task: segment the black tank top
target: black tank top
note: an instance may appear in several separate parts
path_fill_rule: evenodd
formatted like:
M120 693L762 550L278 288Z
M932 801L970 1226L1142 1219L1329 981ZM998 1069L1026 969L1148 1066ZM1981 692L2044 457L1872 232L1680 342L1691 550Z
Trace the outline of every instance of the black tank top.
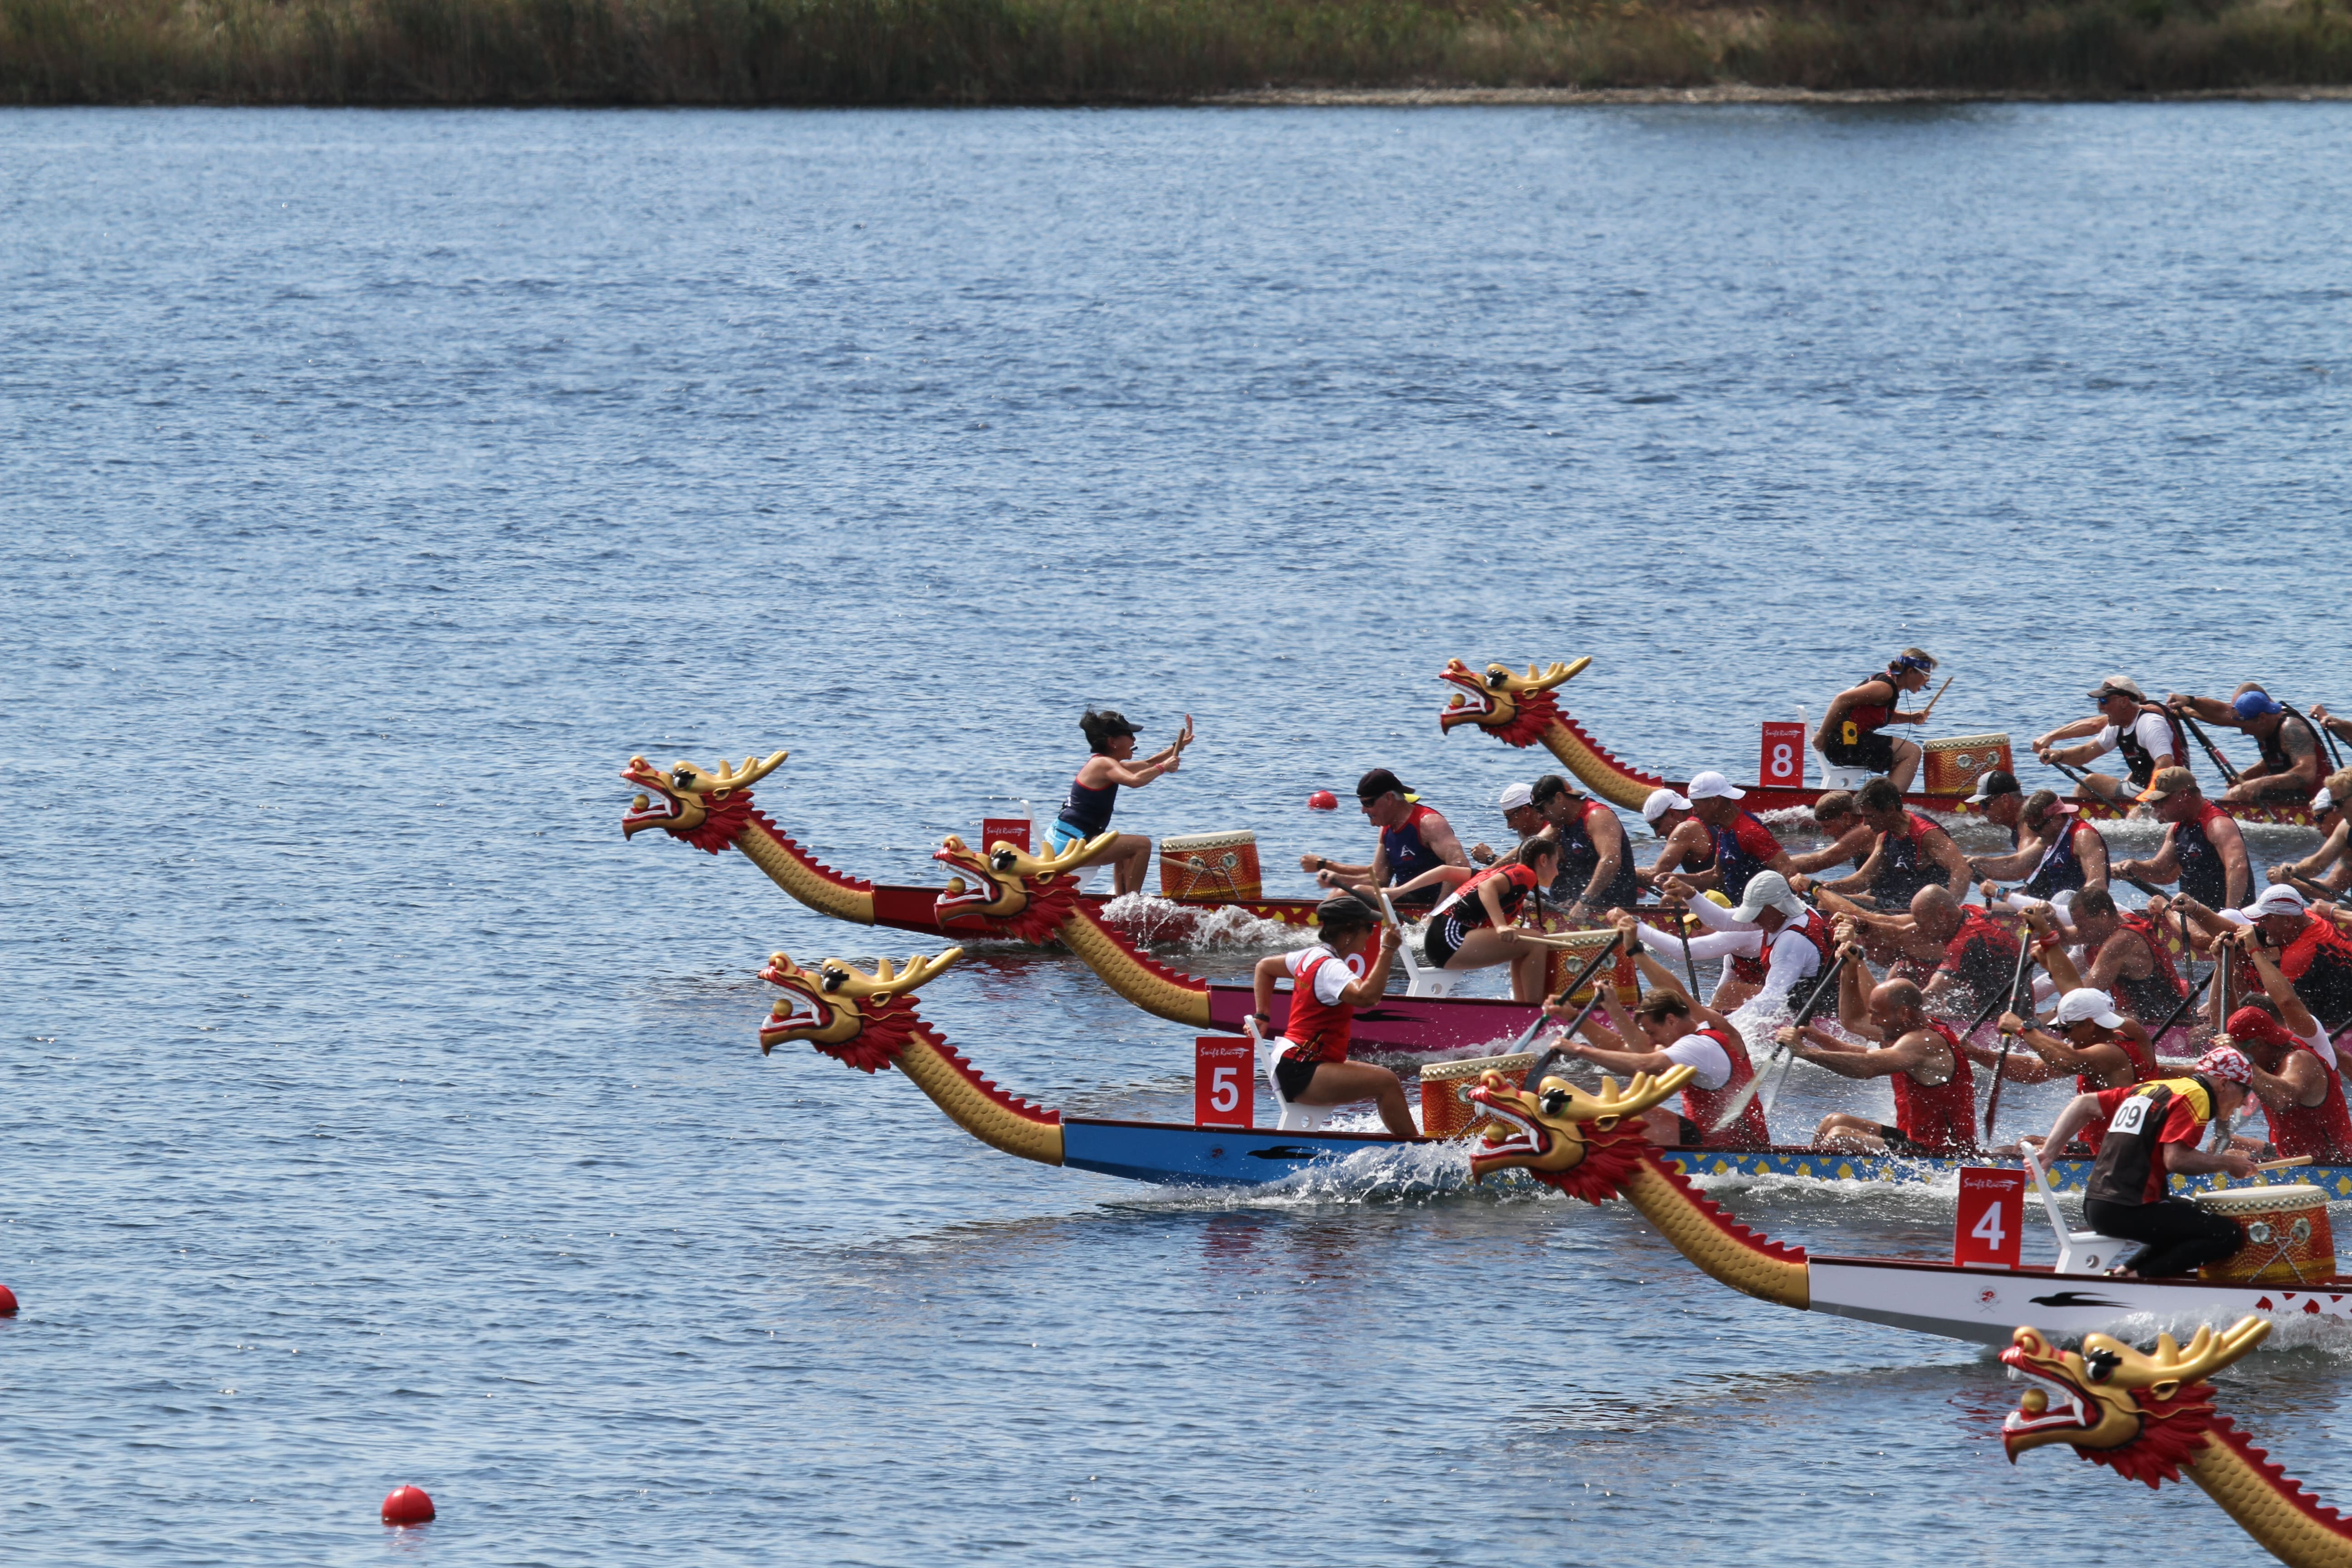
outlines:
M1552 899L1564 905L1582 898L1602 858L1588 829L1589 816L1598 804L1588 802L1571 826L1559 828L1560 867L1550 889ZM1611 883L1602 889L1591 909L1632 908L1639 897L1629 846L1620 855L1617 870Z
M1108 830L1118 786L1115 782L1099 788L1085 786L1074 778L1068 795L1058 815L1061 821L1077 829L1087 837L1097 837Z

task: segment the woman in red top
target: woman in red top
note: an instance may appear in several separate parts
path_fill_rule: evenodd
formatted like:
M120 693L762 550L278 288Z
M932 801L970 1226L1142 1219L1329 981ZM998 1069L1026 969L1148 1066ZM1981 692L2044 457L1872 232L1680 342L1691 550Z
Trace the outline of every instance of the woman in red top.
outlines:
M1486 869L1467 874L1460 868L1440 867L1391 890L1397 896L1423 886L1452 886L1454 890L1432 910L1423 942L1423 961L1429 968L1458 971L1510 963L1514 1000L1525 1003L1540 1001L1549 948L1524 941L1514 921L1524 900L1549 886L1557 871L1560 846L1555 841L1538 837L1526 841Z
M1916 742L1895 740L1882 731L1888 723L1918 723L1926 711L1906 712L1896 710L1901 693L1919 691L1926 686L1937 661L1922 649L1911 647L1890 661L1886 670L1835 695L1812 739L1812 746L1834 766L1860 768L1888 776L1898 791L1907 790L1919 767L1923 752Z
M1829 1113L1817 1127L1814 1146L1895 1153L1947 1155L1972 1152L1977 1147L1972 1073L1953 1030L1927 1015L1920 986L1906 979L1884 982L1864 994L1866 969L1859 944L1849 941L1840 947L1847 959L1840 975L1840 1024L1851 1034L1879 1045L1856 1045L1809 1024L1801 1033L1792 1026L1780 1029L1777 1038L1798 1056L1841 1076L1860 1079L1891 1078L1896 1120L1892 1126L1845 1112Z
M1763 1107L1752 1097L1738 1118L1717 1131L1730 1106L1756 1076L1742 1034L1726 1016L1694 1001L1666 968L1644 952L1636 961L1651 989L1629 1015L1612 986L1603 987L1603 1005L1615 1028L1604 1028L1587 1018L1583 1030L1592 1043L1563 1042L1560 1052L1588 1060L1608 1072L1660 1074L1685 1064L1696 1073L1685 1090L1682 1115L1658 1106L1643 1114L1646 1136L1651 1143L1674 1147L1760 1149L1770 1147ZM1559 1017L1570 1016L1564 998L1552 1011ZM1619 921L1630 938L1633 916Z
M1397 927L1381 921L1359 897L1343 895L1325 900L1317 908L1320 943L1299 952L1268 955L1255 966L1255 1023L1260 1031L1271 1027L1270 1013L1276 984L1287 973L1295 982L1285 1035L1275 1042L1274 1074L1283 1097L1295 1104L1326 1106L1373 1100L1390 1133L1407 1140L1420 1136L1397 1075L1385 1068L1348 1060L1352 1012L1382 995L1402 936ZM1378 955L1354 978L1349 962L1364 954L1377 925L1381 932Z

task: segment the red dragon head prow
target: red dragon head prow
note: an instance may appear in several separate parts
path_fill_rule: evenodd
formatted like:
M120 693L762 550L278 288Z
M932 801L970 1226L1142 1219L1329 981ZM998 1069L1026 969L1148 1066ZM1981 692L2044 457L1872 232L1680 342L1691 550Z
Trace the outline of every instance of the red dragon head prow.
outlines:
M2185 1352L2169 1334L2160 1336L2152 1355L2100 1332L2086 1334L2081 1352L2061 1350L2035 1328L2019 1327L2000 1359L2032 1385L2003 1426L2003 1447L2011 1462L2025 1449L2059 1442L2074 1447L2081 1457L2157 1488L2162 1480L2179 1480L2181 1467L2195 1458L2217 1420L2211 1386L2202 1379L2251 1352L2270 1331L2269 1322L2249 1315L2218 1336L2210 1325L2200 1327Z
M873 974L864 973L844 960L827 959L814 972L799 968L783 952L774 953L760 977L783 991L759 1033L763 1055L785 1040L806 1039L821 1052L868 1074L888 1068L921 1027L910 994L961 958L962 949L950 947L933 958L910 957L904 972L895 972L888 959L880 960Z
M1694 1068L1679 1065L1662 1075L1638 1074L1621 1090L1613 1078L1603 1076L1601 1092L1596 1096L1558 1078L1546 1078L1534 1092L1514 1086L1499 1073L1487 1072L1467 1096L1491 1117L1482 1142L1474 1144L1469 1161L1475 1180L1500 1169L1523 1168L1540 1181L1594 1204L1620 1195L1643 1163L1649 1145L1642 1113L1671 1097L1696 1074Z
M1475 723L1514 747L1524 748L1539 742L1545 729L1561 716L1553 689L1581 672L1591 661L1588 655L1570 664L1554 663L1539 672L1533 663L1524 677L1501 663L1490 665L1482 677L1458 658L1451 659L1438 678L1458 689L1440 716L1442 732L1465 723Z
M1105 844L1111 835L1068 847L1062 854L1038 858L1002 841L983 854L965 845L960 837L950 835L932 858L974 879L971 885L959 874L934 901L934 914L942 926L980 931L1042 945L1053 940L1077 904L1077 881L1066 872Z
M622 821L625 838L655 826L714 855L725 849L751 818L753 800L750 786L785 761L789 753L780 750L763 760L748 756L738 770L722 760L716 773L682 761L665 774L641 756L633 756L619 776L648 792L636 795Z

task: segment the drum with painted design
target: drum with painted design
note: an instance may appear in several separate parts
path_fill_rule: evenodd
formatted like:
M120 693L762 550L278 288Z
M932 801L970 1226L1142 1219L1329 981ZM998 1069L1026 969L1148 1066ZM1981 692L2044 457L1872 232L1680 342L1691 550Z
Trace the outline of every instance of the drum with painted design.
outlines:
M1468 1134L1489 1119L1484 1110L1466 1097L1486 1071L1497 1072L1513 1087L1518 1086L1537 1058L1532 1053L1470 1058L1428 1064L1421 1071L1422 1125L1424 1137L1449 1138Z
M1159 845L1161 895L1174 901L1219 903L1255 901L1262 897L1261 869L1254 830L1165 837Z
M1547 963L1544 992L1547 996L1557 995L1584 967L1615 933L1610 929L1560 933L1570 936L1570 943L1551 950ZM1612 967L1607 971L1618 985L1620 996L1629 1007L1638 1002L1640 994L1638 972L1631 956L1621 952ZM1572 1006L1581 1006L1592 994L1589 982L1568 999Z
M2200 1279L2254 1283L2315 1283L2334 1278L2337 1268L2326 1196L2319 1187L2301 1184L2254 1186L2198 1194L2194 1199L2201 1208L2230 1219L2239 1228L2243 1241L2237 1253L2199 1269Z
M1925 741L1921 788L1931 796L1964 796L1972 793L1983 773L1997 770L2013 772L2010 737L2004 732Z

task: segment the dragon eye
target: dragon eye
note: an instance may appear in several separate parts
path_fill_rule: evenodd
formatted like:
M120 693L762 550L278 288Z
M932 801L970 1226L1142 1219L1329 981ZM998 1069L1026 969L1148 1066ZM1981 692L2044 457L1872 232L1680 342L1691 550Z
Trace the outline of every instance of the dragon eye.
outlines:
M1486 678L1486 683L1490 689L1500 689L1505 686L1508 679L1507 672L1498 669L1489 669Z
M848 979L847 972L842 969L827 966L821 972L820 984L822 990L829 994L838 990Z
M2086 1374L2094 1383L2105 1383L2122 1363L2122 1358L2115 1352L2104 1349L2096 1349L2087 1352L2084 1357Z
M693 777L688 769L681 767L675 770L670 777L675 787L681 790L690 788Z
M990 858L992 866L1000 872L1011 872L1014 868L1015 860L1014 852L1010 849L1003 849L992 854Z
M1570 1102L1570 1095L1564 1090L1553 1089L1545 1092L1539 1097L1538 1103L1545 1114L1557 1117L1565 1114Z

